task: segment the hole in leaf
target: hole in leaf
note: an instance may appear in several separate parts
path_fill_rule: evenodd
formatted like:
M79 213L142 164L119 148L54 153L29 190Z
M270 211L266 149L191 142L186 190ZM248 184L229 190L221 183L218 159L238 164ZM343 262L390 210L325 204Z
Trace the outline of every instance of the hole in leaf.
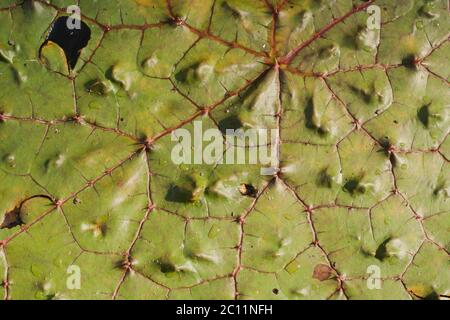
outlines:
M11 229L17 226L20 226L24 224L24 223L21 217L21 211L20 207L17 207L10 211L5 214L4 217L3 221L0 226L0 229Z
M63 49L66 57L67 63L72 70L75 67L82 49L86 47L91 37L91 31L87 24L80 20L80 28L69 29L69 26L73 24L67 21L74 18L64 16L58 18L53 24L45 41L40 48L40 52L45 45L50 41L55 43Z
M275 288L272 290L273 294L278 295L279 294L279 290L276 288Z

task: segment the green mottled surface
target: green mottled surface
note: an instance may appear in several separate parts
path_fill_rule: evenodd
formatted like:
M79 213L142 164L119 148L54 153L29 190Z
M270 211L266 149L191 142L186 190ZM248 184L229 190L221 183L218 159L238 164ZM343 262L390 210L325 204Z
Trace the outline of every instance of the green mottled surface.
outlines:
M53 22L73 0L0 0L0 295L7 299L398 299L447 298L450 294L450 141L450 90L450 18L447 0L362 1L246 0L79 0L83 19L93 33L74 70L69 70L62 49L50 42L38 52ZM269 128L278 130L279 174L262 177L259 165L175 165L171 160L171 132L180 127L193 131L193 120L202 120L204 129ZM381 8L381 30L368 30L366 8L373 3ZM66 286L68 268L73 264L81 269L81 289L72 291ZM383 285L377 291L367 288L368 266L379 266ZM240 189L244 183L257 189L256 197L242 195Z

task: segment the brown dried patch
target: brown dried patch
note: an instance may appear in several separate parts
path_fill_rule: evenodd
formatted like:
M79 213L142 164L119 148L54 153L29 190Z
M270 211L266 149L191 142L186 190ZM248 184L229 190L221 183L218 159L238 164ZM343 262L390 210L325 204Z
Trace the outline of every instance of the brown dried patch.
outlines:
M317 264L315 268L313 274L313 278L320 280L318 281L323 281L328 280L331 276L333 272L332 267L331 269L328 265L322 264Z

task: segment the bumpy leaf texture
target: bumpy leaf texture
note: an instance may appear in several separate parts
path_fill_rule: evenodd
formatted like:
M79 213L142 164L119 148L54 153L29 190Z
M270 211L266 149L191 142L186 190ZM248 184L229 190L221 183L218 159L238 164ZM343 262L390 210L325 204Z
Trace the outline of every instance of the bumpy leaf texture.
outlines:
M0 294L6 299L406 299L445 298L450 295L450 176L449 5L447 0L358 1L352 0L80 0L84 35L56 32L72 0L0 0ZM171 160L171 133L179 127L192 131L194 120L203 122L203 128L266 128L279 130L280 138L276 142L280 163L274 176L261 175L259 165L175 165ZM371 28L368 6L380 7L381 28ZM81 276L79 290L70 285L71 266L78 266ZM374 279L373 266L381 271Z

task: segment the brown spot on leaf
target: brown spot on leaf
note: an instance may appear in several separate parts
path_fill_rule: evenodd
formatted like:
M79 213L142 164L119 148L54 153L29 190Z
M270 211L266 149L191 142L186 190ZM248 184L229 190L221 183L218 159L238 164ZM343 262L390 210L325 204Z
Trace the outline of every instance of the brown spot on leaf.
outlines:
M317 279L320 281L324 281L329 279L332 274L333 270L327 265L323 264L317 264L315 268L313 274L313 278Z

